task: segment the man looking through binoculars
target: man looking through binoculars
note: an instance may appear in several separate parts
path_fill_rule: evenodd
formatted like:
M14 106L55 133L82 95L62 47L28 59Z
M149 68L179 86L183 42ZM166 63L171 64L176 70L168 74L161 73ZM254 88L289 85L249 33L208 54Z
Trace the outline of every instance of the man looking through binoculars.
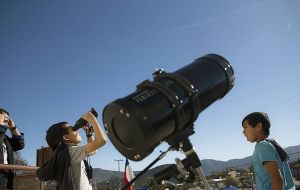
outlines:
M13 152L16 151L23 149L25 145L24 142L24 138L23 133L20 133L17 128L12 119L9 115L8 111L5 110L0 108L0 164L14 164L14 156ZM14 173L11 171L0 171L0 190L11 189L13 189L13 185ZM6 130L10 130L11 134L11 138L6 135Z

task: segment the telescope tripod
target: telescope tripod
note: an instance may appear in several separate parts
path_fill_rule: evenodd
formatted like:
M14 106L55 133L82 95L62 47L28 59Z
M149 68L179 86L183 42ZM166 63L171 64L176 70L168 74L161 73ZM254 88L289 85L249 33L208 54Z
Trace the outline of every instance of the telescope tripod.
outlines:
M187 161L189 166L190 166L194 169L196 178L199 184L202 182L204 184L205 190L211 190L211 189L208 182L205 177L201 168L201 164L200 160L198 156L194 150L192 145L189 139L188 138L184 138L179 141L175 141L178 143L173 143L168 149L167 151L163 152L151 163L133 179L127 184L123 186L122 190L125 190L130 186L142 175L150 168L156 163L160 160L171 150L178 150L176 151L182 150L186 156ZM176 160L177 169L183 176L185 172L186 174L184 167L181 162L181 161ZM180 167L180 165L183 166L183 167Z
M201 168L201 164L200 160L191 143L189 139L188 138L184 138L176 141L177 143L170 146L174 148L173 149L177 150L181 150L186 156L187 161L190 167L191 166L193 168L196 174L195 176L199 184L202 180L203 185L204 183L205 190L209 190L211 189L208 182L205 177ZM186 173L186 169L182 163L177 160L176 162L177 168L181 174L182 174Z

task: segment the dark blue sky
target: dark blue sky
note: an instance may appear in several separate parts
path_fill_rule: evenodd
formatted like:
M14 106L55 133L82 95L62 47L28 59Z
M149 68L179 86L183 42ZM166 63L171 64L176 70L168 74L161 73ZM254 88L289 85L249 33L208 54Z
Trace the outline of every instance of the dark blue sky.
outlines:
M229 94L203 111L196 122L196 134L190 137L201 159L208 158L222 160L251 156L254 145L247 142L242 134L241 121L246 114L255 111L266 111L272 120L271 137L276 138L285 147L299 144L300 82L299 54L300 50L300 2L296 0L283 1L275 0L268 1L254 0L240 1L236 0L226 1L211 0L199 1L194 0L190 1L128 1L73 1L63 0L59 1L19 0L14 1L0 0L0 64L2 83L0 98L0 106L9 110L20 130L26 134L26 148L20 152L31 165L35 165L36 149L46 145L45 131L51 124L61 121L67 121L73 124L86 111L93 107L101 114L105 104L134 92L137 84L146 79L151 79L151 75L155 68L163 68L170 72L174 71L190 63L195 59L208 53L216 53L225 57L232 65L235 71L235 85ZM93 166L105 169L117 169L116 159L125 158L109 143L92 158ZM164 144L155 149L154 153L142 161L130 163L134 170L140 170L158 155L160 150L165 150L168 146ZM171 153L157 164L174 163L174 157L182 157L181 153ZM98 120L102 125L102 117Z

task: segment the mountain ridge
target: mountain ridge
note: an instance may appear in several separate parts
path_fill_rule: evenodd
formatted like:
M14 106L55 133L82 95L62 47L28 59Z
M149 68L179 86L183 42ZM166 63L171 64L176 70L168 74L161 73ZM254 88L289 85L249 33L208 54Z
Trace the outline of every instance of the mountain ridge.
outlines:
M227 168L247 168L251 166L251 162L252 156L248 156L240 159L231 159L226 161L222 161L211 159L205 159L201 160L202 165L201 168L203 171L204 175L209 175L213 172L218 171L222 171L226 169ZM93 179L98 183L106 183L110 181L111 185L115 185L115 186L119 184L119 172L117 171L106 170L99 168L94 168L94 177ZM162 170L173 164L172 162L172 164L168 164L160 165L150 169L141 176L137 181L138 184L142 184L146 179L147 177L152 176ZM290 160L289 158L289 162L293 162L298 160L300 157L300 145L296 145L294 146L290 146L283 149L289 154ZM123 181L123 178L124 172L120 172L120 176ZM134 171L135 175L136 175L141 171Z

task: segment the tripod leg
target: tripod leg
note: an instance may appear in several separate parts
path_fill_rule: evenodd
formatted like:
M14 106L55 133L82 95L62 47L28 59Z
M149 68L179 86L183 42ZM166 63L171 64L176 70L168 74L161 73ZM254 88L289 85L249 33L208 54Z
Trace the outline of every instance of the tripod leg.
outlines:
M125 184L122 188L122 190L126 190L128 187L132 185L134 181L140 177L142 175L157 162L161 159L166 155L169 150L170 152L170 147L167 151L163 152L151 163L142 171L136 176L127 184Z
M199 167L195 169L196 172L198 177L199 177L204 184L205 188L205 190L211 190L211 189L207 180L206 179L206 178L203 173L201 168Z
M206 190L211 190L211 189L208 182L205 177L200 167L201 165L201 164L200 160L191 143L188 138L186 138L181 141L182 145L181 147L187 158L192 167L196 172L197 176L201 179L204 184Z

